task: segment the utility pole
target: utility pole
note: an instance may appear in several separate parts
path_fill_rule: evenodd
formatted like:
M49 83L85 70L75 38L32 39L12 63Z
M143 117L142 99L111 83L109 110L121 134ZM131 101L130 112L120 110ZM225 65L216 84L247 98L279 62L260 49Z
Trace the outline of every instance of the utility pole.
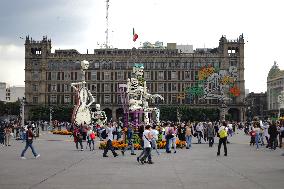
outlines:
M108 22L108 18L109 10L108 12L109 6L109 0L106 0L106 31L105 32L106 36L105 47L106 49L109 48L108 43L108 36L109 32L108 34L109 30Z

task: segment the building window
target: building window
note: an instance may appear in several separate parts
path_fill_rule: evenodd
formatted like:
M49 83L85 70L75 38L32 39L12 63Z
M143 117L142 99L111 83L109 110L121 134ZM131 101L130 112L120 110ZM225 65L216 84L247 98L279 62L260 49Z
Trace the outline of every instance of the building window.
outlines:
M185 71L185 80L190 80L191 77L190 76L191 71Z
M176 95L172 95L171 98L171 103L175 104L176 102L177 104L177 96Z
M70 76L70 72L65 72L64 75L64 80L70 80L71 74Z
M31 72L32 76L32 80L39 80L39 72L37 71L33 71L35 72Z
M104 91L106 92L110 92L111 90L111 84L107 83L105 84L104 85Z
M171 87L172 85L172 91L177 91L177 83L172 83Z
M111 73L109 72L104 72L104 80L110 80L111 78L110 79Z
M176 80L177 78L177 72L176 71L172 71L171 74L171 78L172 80Z
M237 59L230 59L230 66L234 66L237 67Z
M71 101L70 95L64 95L64 103L70 103Z
M55 95L51 95L51 100L50 98L51 103L57 103L57 96Z
M97 72L95 71L91 71L91 80L97 80Z
M57 78L57 73L55 72L51 72L51 80L54 80L54 82Z
M158 92L164 92L164 84L162 83L158 83Z
M35 96L33 98L33 103L38 103L38 98L39 97Z
M32 90L33 92L37 92L38 90L38 85L37 84L33 84L32 86Z
M144 71L144 77L146 80L150 80L150 71L146 71L145 73Z
M100 63L99 62L95 62L94 64L94 68L97 69L101 68L100 67Z
M64 92L69 92L70 90L70 85L66 84L64 84Z
M111 100L110 95L104 95L104 103L109 104L107 103L111 103Z
M51 92L57 92L57 85L56 84L52 84L51 87Z
M123 80L124 79L123 76L124 75L122 71L121 72L117 72L117 80Z
M94 92L97 92L97 84L92 84L91 86L91 90Z
M159 71L158 74L158 80L164 80L164 71Z

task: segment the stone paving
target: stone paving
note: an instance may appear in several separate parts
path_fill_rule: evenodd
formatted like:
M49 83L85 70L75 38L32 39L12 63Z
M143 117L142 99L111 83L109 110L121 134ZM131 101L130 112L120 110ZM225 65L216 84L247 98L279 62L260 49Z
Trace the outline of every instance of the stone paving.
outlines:
M74 144L69 136L58 136L48 133L44 133L34 142L34 146L41 155L38 159L34 159L29 148L26 154L27 160L22 160L19 156L25 144L20 141L12 140L12 146L8 147L0 146L0 189L7 189L77 189L81 188L104 189L152 188L163 189L182 189L186 188L197 189L204 189L208 188L213 189L279 189L284 189L284 156L280 156L283 150L279 149L272 151L263 147L257 152L255 148L248 145L249 138L241 133L230 139L231 144L228 144L228 156L216 156L217 147L216 143L213 148L209 148L207 144L193 144L193 148L189 150L185 149L178 149L176 154L170 154L162 153L159 157L153 150L153 165L146 164L141 166L136 160L136 156L131 156L129 151L123 157L120 152L118 157L114 158L109 151L109 158L103 158L101 149L91 152L85 149L83 152L75 150Z

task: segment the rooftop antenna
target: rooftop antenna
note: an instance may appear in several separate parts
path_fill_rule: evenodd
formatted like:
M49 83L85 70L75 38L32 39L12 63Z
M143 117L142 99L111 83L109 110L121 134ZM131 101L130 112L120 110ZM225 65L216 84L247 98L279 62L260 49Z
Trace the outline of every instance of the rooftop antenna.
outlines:
M105 47L106 49L109 48L108 43L108 30L109 32L108 23L108 14L109 4L109 0L106 0L106 29L105 34L106 32L106 38Z

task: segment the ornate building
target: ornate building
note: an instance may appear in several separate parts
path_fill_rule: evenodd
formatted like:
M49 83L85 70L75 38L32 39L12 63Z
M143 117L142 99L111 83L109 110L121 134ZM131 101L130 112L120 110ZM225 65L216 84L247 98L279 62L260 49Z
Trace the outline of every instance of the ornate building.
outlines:
M244 78L244 40L241 34L237 40L227 40L224 35L220 38L218 47L211 49L197 49L192 53L185 53L180 51L174 43L168 44L167 47L160 48L122 49L94 49L92 53L81 54L75 49L57 50L53 53L51 51L51 41L45 37L40 41L36 41L29 37L26 37L25 46L25 92L27 104L26 107L27 112L31 107L39 105L53 106L59 104L66 105L75 103L75 95L69 83L81 80L80 71L80 60L88 60L90 63L90 67L86 74L87 87L91 90L96 102L101 104L106 113L114 119L122 113L120 98L120 94L118 88L120 83L125 83L130 76L134 63L143 63L145 68L144 77L151 93L160 93L166 101L160 102L159 106L178 106L182 105L189 106L193 108L216 108L220 109L221 105L220 99L207 99L192 93L193 89L201 83L200 78L200 69L212 67L217 72L222 72L220 70L228 70L232 67L237 67L237 72L236 79L233 84L228 87L227 93L237 91L235 95L231 95L231 99L227 103L226 111L231 114L235 120L244 120L244 112L245 83ZM215 87L208 84L210 88Z
M276 61L275 61L268 74L267 79L267 94L268 110L270 115L275 115L273 116L277 117L279 107L278 104L278 94L279 96L282 90L283 92L284 88L284 71L279 69L278 65L277 65Z

